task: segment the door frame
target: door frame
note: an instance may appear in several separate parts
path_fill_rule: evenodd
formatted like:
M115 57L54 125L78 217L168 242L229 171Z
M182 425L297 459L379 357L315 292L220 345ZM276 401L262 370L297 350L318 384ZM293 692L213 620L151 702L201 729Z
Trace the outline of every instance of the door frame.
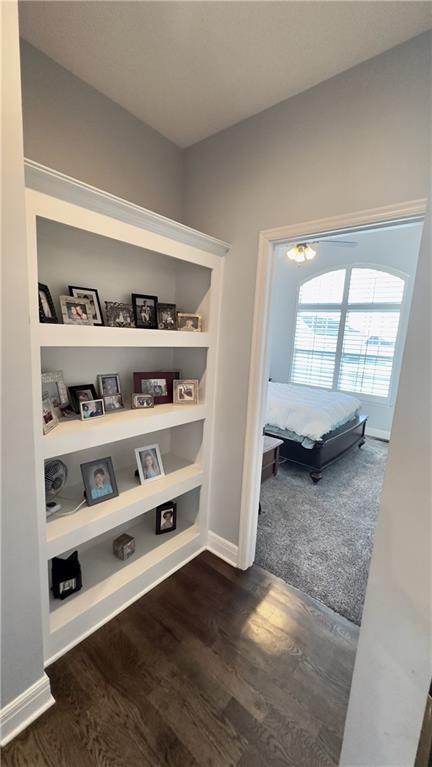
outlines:
M275 259L275 246L282 241L309 239L313 237L350 233L356 230L379 228L392 224L420 221L425 217L427 199L418 199L388 206L359 211L347 214L260 231L253 321L250 365L241 498L238 555L238 566L242 569L248 569L254 562L256 544L261 477L263 430L265 424L267 385L270 363L269 346L270 348L269 327Z

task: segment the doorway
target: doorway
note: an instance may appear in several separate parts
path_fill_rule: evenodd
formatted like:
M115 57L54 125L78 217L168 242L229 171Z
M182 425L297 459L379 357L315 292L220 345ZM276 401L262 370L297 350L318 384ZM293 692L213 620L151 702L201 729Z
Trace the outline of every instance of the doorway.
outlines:
M414 280L424 209L420 202L389 209L385 208L261 233L254 322L240 532L239 558L241 567L249 567L254 561L356 623L360 623L391 425ZM366 450L360 430L351 444L342 444L341 456L331 460L317 476L306 470L296 444L292 447L276 418L269 424L268 406L270 394L280 409L285 391L291 388L296 396L302 391L321 396L320 392L340 392L342 400L350 397L361 404L359 412L366 415ZM278 479L262 484L263 432L270 438L281 439ZM287 258L287 252L300 242L311 245L319 257L298 265ZM400 239L411 243L408 262L401 247L399 261L394 246ZM258 521L258 506L261 495L263 513Z

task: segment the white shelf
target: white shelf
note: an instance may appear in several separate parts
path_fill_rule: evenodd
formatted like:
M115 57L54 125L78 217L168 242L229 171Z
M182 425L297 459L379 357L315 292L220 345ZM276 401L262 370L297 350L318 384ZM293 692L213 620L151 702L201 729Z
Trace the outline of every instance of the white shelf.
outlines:
M147 410L143 409L123 410L93 420L83 421L77 419L63 420L49 433L41 437L42 456L46 459L105 444L205 419L207 415L207 408L206 404L190 405L183 405L163 404Z
M198 526L179 515L177 522L177 530L169 534L155 535L153 515L146 515L127 530L135 537L136 547L134 555L129 559L123 562L116 558L112 551L112 539L105 539L79 553L82 575L83 586L80 591L64 600L50 598L50 634L59 631L72 621L78 618L88 611L94 610L99 603L110 599L115 592L127 586L132 591L132 581L140 578L148 570L158 564L165 558L180 550L199 536Z
M203 478L203 468L197 463L189 463L175 455L169 454L162 456L166 475L141 486L138 479L134 477L135 466L116 472L119 496L91 507L85 506L73 515L47 521L47 559L52 558L136 517L153 509L160 504L173 499L201 485ZM83 489L81 484L67 489L68 500L60 499L64 511L73 510L82 499Z
M152 330L133 328L125 328L90 326L77 326L65 324L50 324L38 323L36 332L40 347L143 347L184 348L207 348L210 344L210 334L206 332L198 333L182 331Z

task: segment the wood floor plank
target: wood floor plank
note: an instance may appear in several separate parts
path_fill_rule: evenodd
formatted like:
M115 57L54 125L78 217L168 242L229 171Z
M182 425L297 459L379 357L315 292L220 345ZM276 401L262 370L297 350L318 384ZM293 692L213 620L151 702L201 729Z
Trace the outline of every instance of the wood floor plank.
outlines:
M305 595L255 566L242 573L206 551L57 661L48 669L56 704L3 750L2 767L283 767L335 767L338 762L359 629Z

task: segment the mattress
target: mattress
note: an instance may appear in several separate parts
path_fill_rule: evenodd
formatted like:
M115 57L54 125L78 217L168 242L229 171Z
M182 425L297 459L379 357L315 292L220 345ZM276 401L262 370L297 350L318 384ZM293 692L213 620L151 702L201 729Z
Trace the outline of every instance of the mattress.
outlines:
M340 392L328 391L311 387L282 383L270 382L268 386L268 392L266 428L288 439L301 443L303 447L310 448L325 435L356 417L360 411L361 403L357 398Z

